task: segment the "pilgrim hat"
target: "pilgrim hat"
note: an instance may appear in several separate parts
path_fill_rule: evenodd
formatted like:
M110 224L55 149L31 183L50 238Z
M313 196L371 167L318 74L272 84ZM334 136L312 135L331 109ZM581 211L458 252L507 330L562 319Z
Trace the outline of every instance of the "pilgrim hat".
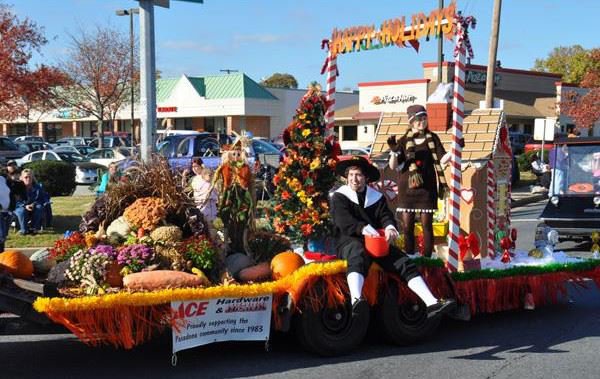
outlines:
M377 181L380 177L380 173L378 169L370 163L366 158L359 156L353 156L352 158L340 161L336 164L336 174L343 177L346 177L346 172L347 168L352 167L359 167L363 173L366 177L368 183Z

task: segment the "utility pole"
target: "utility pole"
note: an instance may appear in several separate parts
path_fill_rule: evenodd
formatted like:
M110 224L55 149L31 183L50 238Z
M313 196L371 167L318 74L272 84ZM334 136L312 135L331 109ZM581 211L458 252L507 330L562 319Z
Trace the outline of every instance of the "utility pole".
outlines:
M442 63L444 59L443 52L443 35L441 31L442 26L438 24L438 50L437 73L437 81L439 85L442 81ZM444 6L444 0L439 0L439 12L440 10L440 13Z
M492 29L490 39L488 60L486 81L485 102L486 108L489 109L493 107L493 100L494 92L493 90L498 46L500 22L501 6L502 0L494 0L494 6L492 22Z

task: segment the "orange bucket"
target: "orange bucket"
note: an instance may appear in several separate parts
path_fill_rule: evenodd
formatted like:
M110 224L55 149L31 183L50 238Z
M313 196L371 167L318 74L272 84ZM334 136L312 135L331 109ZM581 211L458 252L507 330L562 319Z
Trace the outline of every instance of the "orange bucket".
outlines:
M388 255L389 251L389 245L385 237L385 231L382 229L378 229L379 236L365 236L365 249L371 256L376 257L383 257Z

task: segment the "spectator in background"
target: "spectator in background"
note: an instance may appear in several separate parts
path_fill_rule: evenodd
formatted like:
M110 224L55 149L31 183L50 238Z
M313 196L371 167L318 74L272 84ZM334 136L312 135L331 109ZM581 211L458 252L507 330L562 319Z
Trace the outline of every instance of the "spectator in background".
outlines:
M109 164L107 172L102 175L101 182L98 188L97 193L99 195L105 193L108 188L113 185L118 183L120 178L120 172L119 174L117 163L114 162Z
M4 176L0 176L0 252L3 252L5 248L5 243L8 233L9 224L10 216L10 190L7 184L6 178Z
M569 128L567 137L570 138L575 138L580 137L580 131L574 126L573 126Z
M20 178L20 171L15 160L9 160L6 167L7 173L7 179L11 179L16 181L21 179Z
M21 235L38 233L40 231L44 204L47 196L42 188L42 186L36 182L33 171L29 169L24 169L21 174L21 180L25 187L25 198L20 201L17 201L15 211L19 224L20 229L19 232ZM29 222L31 222L31 227L28 226Z
M549 163L551 170L551 182L549 190L549 197L552 197L554 195L563 194L565 190L563 187L564 186L565 174L568 164L568 149L567 145L559 145L561 146L556 146L550 151L549 156Z
M537 184L547 189L550 187L551 174L550 170L550 166L542 161L538 153L531 156L531 160L530 162L533 174L536 175L537 180Z

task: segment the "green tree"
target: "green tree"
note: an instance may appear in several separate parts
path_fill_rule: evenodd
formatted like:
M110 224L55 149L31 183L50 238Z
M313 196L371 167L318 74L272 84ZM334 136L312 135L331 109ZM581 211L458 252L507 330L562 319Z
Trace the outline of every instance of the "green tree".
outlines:
M298 88L298 84L296 78L290 74L284 73L275 73L269 77L269 78L262 80L260 84L266 87L283 88L291 88L295 89Z
M563 46L555 47L546 59L536 59L533 68L534 70L554 73L562 75L562 80L569 83L578 84L583 80L586 72L596 70L600 68L600 63L594 57L592 53L594 49L585 49L579 45Z

